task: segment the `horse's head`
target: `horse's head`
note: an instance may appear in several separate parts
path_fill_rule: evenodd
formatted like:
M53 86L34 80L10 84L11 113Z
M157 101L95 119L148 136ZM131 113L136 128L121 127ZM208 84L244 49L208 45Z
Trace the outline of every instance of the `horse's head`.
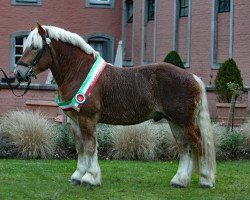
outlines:
M38 24L37 28L32 31L29 35L26 41L25 48L24 46L25 50L22 56L18 62L16 68L14 72L15 76L19 82L24 82L22 81L30 82L32 76L33 77L34 77L41 72L47 69L48 69L52 62L52 60L49 43L50 45L50 40L47 35L46 32L41 25Z

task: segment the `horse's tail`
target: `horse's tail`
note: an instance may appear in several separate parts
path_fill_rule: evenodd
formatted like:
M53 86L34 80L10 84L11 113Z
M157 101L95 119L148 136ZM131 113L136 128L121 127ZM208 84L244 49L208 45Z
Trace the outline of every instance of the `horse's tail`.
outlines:
M205 87L201 79L194 75L195 80L197 81L201 89L201 96L200 101L199 110L197 118L197 123L199 127L201 135L201 152L198 152L198 161L200 174L201 176L209 174L209 176L211 180L210 181L214 183L216 167L216 158L215 151L214 138L212 130L210 117L208 108L208 104L207 100Z

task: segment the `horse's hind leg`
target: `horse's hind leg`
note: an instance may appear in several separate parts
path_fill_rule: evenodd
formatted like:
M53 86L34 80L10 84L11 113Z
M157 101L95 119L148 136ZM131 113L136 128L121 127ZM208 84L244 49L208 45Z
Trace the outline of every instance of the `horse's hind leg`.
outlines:
M185 137L184 133L184 129L182 128L178 125L171 122L169 122L170 127L173 134L176 140L179 150L179 155L180 159L178 168L177 172L170 182L170 186L175 187L181 187L179 188L185 187L190 183L192 170L193 168L193 162L192 158L191 147L188 141Z
M74 122L72 124L75 134L75 140L78 157L77 168L76 170L71 177L71 183L73 184L92 185L100 185L101 183L101 173L100 168L98 162L97 152L97 148L95 132L95 124L94 120L86 119L84 120L79 120L79 125L81 126L78 126L78 124Z

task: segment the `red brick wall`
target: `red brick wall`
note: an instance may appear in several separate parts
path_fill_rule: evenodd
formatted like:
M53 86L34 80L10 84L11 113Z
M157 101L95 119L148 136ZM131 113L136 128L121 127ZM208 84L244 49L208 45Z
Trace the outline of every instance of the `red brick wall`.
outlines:
M249 0L236 0L238 1L234 1L235 6L234 15L234 30L233 57L234 57L237 64L241 70L241 71L243 78L245 84L249 86L250 84L250 20L249 16L250 4Z
M135 28L134 33L134 65L140 65L141 63L141 40L142 34L141 30L142 16L142 1L137 1L139 0L135 1L134 2L135 10L136 10L134 14L134 18L133 19L135 24L134 25Z
M125 30L126 32L126 42L125 47L124 60L129 61L131 61L132 57L132 39L133 23L127 23L126 26Z
M230 13L228 12L224 12L226 13L218 13L218 17L217 32L217 63L223 63L226 59L227 61L229 53L229 49L230 27Z
M149 62L154 62L153 56L154 46L154 23L155 21L150 20L152 21L147 21L146 23L145 32L146 36L145 34L145 50L144 61Z
M173 33L173 9L174 7L173 2L175 1L158 0L157 3L157 10L156 19L157 23L156 30L157 37L156 44L156 61L163 61L166 55L171 51L173 47L172 43Z
M178 30L178 49L177 49L180 56L183 62L186 62L187 58L187 50L188 34L188 17L181 17L180 19L179 17Z
M10 89L0 89L1 98L0 99L0 115L2 115L7 112L13 110L18 110L27 109L26 105L26 101L31 99L36 100L42 100L51 101L55 101L56 92L53 90L30 90L22 97L15 97L12 93ZM16 90L14 91L18 94L22 94L23 92L23 90Z

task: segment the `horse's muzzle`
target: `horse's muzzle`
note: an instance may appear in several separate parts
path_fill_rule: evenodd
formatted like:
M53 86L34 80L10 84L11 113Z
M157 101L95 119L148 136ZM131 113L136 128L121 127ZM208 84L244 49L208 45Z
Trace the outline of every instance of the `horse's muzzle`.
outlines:
M19 82L29 82L31 78L30 71L30 69L26 67L22 66L19 66L14 70L14 74L18 81Z

